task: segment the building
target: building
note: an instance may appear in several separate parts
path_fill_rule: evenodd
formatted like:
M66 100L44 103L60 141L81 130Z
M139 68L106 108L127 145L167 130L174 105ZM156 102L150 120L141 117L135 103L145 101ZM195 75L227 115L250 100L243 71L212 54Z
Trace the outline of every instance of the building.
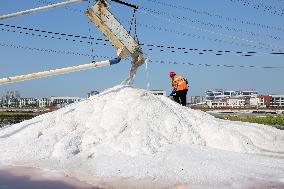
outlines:
M6 104L7 107L18 107L19 103L18 104L18 99L14 98L9 98L11 99L7 99Z
M37 99L35 98L20 98L19 101L19 106L20 108L25 107L36 107L38 106Z
M220 96L224 95L224 90L222 89L213 89L215 90L211 90L205 91L205 96L206 100L210 100L219 99Z
M271 101L272 97L268 95L260 95L258 96L252 97L249 99L250 103L249 101L250 106L256 107L259 108L265 108L270 106Z
M17 91L7 91L6 94L1 98L8 99L6 100L11 99L19 99L20 98L20 94L19 91L15 90Z
M243 107L247 104L249 104L248 99L245 97L237 97L235 98L231 98L227 100L228 106L234 108L239 107Z
M37 99L37 103L38 107L42 108L45 107L51 106L51 100L46 98L40 98L42 99Z
M55 105L60 105L60 106L69 104L81 101L81 100L85 100L83 98L75 97L51 97L50 102L52 105L57 106Z
M275 108L278 107L282 107L283 109L284 105L284 95L269 95L271 96L270 105L270 106Z
M155 95L161 95L166 96L166 91L162 90L150 90L149 92Z
M210 100L206 101L207 106L210 108L222 108L227 106L227 99L213 99L215 100Z
M206 99L205 96L189 96L188 101L188 103L192 105L192 104L196 104L205 103Z
M7 91L5 95L2 96L1 101L1 106L4 107L16 107L18 106L18 102L20 98L20 94L19 91L15 90L17 91Z
M99 94L99 91L92 91L87 94L87 98L88 98L95 95Z
M228 90L224 91L224 96L227 98L231 98L237 96L237 92L232 90Z
M258 95L258 92L254 90L247 90L237 91L231 90L217 89L213 89L215 90L211 90L205 91L206 97L205 95L206 99L207 100L222 99L226 98L243 97L250 97Z
M258 94L258 92L257 91L252 89L252 90L237 91L236 92L237 96L246 97L251 97L259 95Z

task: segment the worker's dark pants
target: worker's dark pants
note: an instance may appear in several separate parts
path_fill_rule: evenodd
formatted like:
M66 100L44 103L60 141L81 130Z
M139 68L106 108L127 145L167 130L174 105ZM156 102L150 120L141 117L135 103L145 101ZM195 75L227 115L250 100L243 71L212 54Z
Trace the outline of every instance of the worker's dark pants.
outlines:
M174 96L173 94L173 97L175 101L183 106L186 106L186 99L187 91L188 91L186 88L185 90L177 91L176 92Z

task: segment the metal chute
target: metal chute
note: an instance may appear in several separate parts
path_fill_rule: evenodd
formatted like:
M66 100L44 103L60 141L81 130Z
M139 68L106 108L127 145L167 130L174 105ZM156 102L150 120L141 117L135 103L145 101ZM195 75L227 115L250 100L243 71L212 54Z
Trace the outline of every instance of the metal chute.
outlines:
M118 50L118 56L122 58L126 58L130 56L133 58L132 64L136 65L140 65L143 63L144 59L141 52L141 49L137 40L135 40L123 26L114 16L109 10L108 8L108 4L107 2L103 0L99 0L96 4L87 11L86 14L89 18L96 26L105 36ZM115 0L115 2L120 2L122 1Z

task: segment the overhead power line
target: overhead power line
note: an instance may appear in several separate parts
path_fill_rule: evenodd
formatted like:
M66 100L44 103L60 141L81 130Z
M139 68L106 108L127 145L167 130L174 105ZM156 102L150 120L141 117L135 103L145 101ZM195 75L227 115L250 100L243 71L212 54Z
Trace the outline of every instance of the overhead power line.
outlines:
M90 58L94 56L94 57L99 58L109 59L113 59L115 57L103 56L102 56L95 54L81 53L72 51L64 50L59 50L43 48L30 47L21 45L10 44L2 43L0 41L0 46L5 47L19 49L34 51L46 53L61 54L68 55L81 56L90 57Z
M183 26L203 32L208 33L214 35L216 35L220 37L224 37L228 38L232 40L239 41L253 45L258 46L260 46L273 49L275 50L284 51L284 47L272 44L268 44L263 42L251 40L252 39L246 39L241 37L225 34L206 29L193 26L190 25L186 23L183 23L172 20L146 11L140 10L140 12L142 12L148 15L173 24L177 24Z
M6 30L3 28L0 30L10 32L23 34L35 36L47 38L57 39L61 40L77 42L84 43L91 43L91 42L87 40L96 40L96 43L94 44L99 44L100 42L98 41L102 41L106 42L109 41L101 38L96 38L84 36L73 34L68 34L59 32L55 32L37 29L30 28L18 26L13 25L5 24L0 23L0 27L7 27L8 27L12 29L6 29ZM26 32L19 31L18 33L18 30L23 30ZM103 43L103 45L108 45L105 43ZM39 33L41 34L36 34Z
M147 24L139 23L136 25L150 29L157 30L155 31L165 32L177 35L184 37L189 37L197 39L205 40L213 42L222 43L227 43L227 44L240 46L242 47L247 46L249 45L241 42L239 42L231 41L223 39L211 37L209 36L205 36L198 34L194 34L172 29L160 27L160 26L153 25ZM225 50L224 49L221 51L228 51L231 53L240 55L247 54L247 52L245 51L237 51ZM214 52L218 53L215 55L220 55L220 50L216 50L208 49L206 50L210 52ZM256 52L257 54L262 55L267 55L270 53ZM191 48L177 47L178 50L182 49L182 50L186 49L190 49ZM252 46L250 47L257 48L257 46ZM156 46L164 46L162 45L153 45ZM264 47L259 47L259 49L262 49ZM271 49L265 48L266 50L270 50Z
M199 63L181 62L172 61L156 60L149 60L149 62L151 62L163 64L183 65L194 66L203 66L208 67L231 68L254 68L271 69L284 69L284 67L265 66L261 66L247 65L236 65L218 64L209 64Z
M257 4L246 0L228 0L231 2L235 2L239 3L244 6L252 8L259 11L263 11L271 14L279 16L283 16L284 14L284 9L280 9L274 6L268 5L266 5L262 3Z
M150 51L154 50L158 50L161 52L170 52L174 53L179 52L186 54L189 53L193 53L197 55L203 55L209 53L213 53L218 56L232 54L230 55L234 54L236 55L248 57L249 56L266 56L270 55L273 56L280 55L284 55L284 51L283 53L260 53L253 51L241 52L243 51L236 51L236 52L228 50L218 50L218 51L210 49L206 49L188 48L184 48L172 46L154 45L146 45ZM151 47L155 47L160 49L154 49Z
M193 19L186 17L182 16L182 17L172 15L166 12L164 12L140 6L139 9L150 12L156 14L162 15L166 15L180 20L184 20L188 21L192 23L199 24L215 28L224 29L228 31L231 31L243 33L254 37L258 36L262 38L261 34L250 31L244 29L236 28L228 26L224 26L219 24L215 24L207 21L203 21L196 19L193 20ZM268 35L267 34L263 37L266 37L275 40L281 40L282 37L278 36ZM63 7L73 12L85 12L79 9L67 7ZM54 3L53 1L41 0L36 0L36 1L46 4ZM89 6L91 6L91 1L89 0ZM157 2L156 0L155 2ZM164 2L163 4L165 4Z
M216 18L218 19L222 19L231 22L235 22L246 25L249 25L262 28L263 29L272 29L280 31L284 31L284 27L278 26L271 26L266 24L258 23L253 21L249 21L236 18L233 18L225 16L216 13L206 12L208 11L199 10L183 6L173 5L168 3L162 2L155 0L147 0L147 1L160 5L177 9L181 10L185 10L194 14L203 15Z
M204 26L209 27L216 29L222 29L226 30L230 32L236 32L255 37L259 37L263 38L264 37L275 40L282 40L282 37L274 35L268 34L263 35L263 34L250 31L246 30L248 29L244 29L228 26L223 24L216 24L208 21L204 21L197 19L192 19L188 17L182 16L173 15L167 12L162 11L148 8L140 7L140 9L146 11L146 12L150 12L157 15L170 17L178 20L184 23L185 22L192 24L199 24Z
M245 65L237 65L219 64L215 65L215 64L200 63L182 62L173 61L157 60L150 59L149 62L155 63L166 64L180 65L197 66L204 66L210 68L210 67L229 68L254 68L273 69L284 69L284 67L278 66L265 66ZM98 58L111 59L114 57L96 55L84 53L74 52L75 51L60 50L43 48L39 48L31 47L20 45L1 43L0 41L0 46L3 47L13 48L17 49L21 49L38 52L49 53L58 54L62 54L70 56L70 55L75 56L79 56L92 57L94 56Z
M36 29L25 27L17 26L13 25L3 24L0 23L0 27L7 27L12 29L5 29L3 28L0 30L16 33L46 38L57 39L65 41L70 41L90 44L93 40L97 41L92 43L96 45L101 44L102 42L105 47L107 40L105 40L101 38L96 38L78 35L73 34L69 34L58 32L54 32L43 30ZM264 53L252 51L236 51L236 52L228 50L221 50L203 49L180 47L178 47L165 45L149 44L144 44L140 43L140 45L145 47L146 48L151 51L155 48L159 50L161 52L165 52L169 51L174 53L175 52L180 52L185 54L193 52L194 53L198 55L203 55L207 53L214 53L218 56L226 54L233 54L241 56L261 56L274 55L272 56L279 55L284 55L284 51L283 53ZM17 30L24 30L24 32L20 31ZM34 34L36 33L40 33L41 34Z

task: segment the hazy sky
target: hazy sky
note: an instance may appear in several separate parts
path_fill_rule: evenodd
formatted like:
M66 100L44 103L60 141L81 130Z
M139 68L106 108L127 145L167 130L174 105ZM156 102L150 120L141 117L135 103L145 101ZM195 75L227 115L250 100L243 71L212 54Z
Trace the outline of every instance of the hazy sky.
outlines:
M276 55L271 53L284 52L284 0L220 0L216 1L208 0L124 0L141 7L136 14L137 22L137 34L145 54L150 60L147 66L143 65L139 70L134 85L134 87L166 90L168 94L171 89L171 81L168 75L169 71L173 71L189 79L190 85L190 95L204 95L204 91L209 89L220 88L232 90L249 89L255 89L264 94L284 94L284 55ZM92 61L92 54L96 60L104 60L116 56L116 50L107 42L103 41L104 37L85 15L85 10L94 3L90 1L72 5L67 8L59 8L35 14L0 21L0 78L88 63ZM128 76L130 67L129 60L124 60L119 64L109 67L100 68L79 72L0 86L0 96L8 90L19 90L24 97L77 96L84 97L92 90L103 90L118 84ZM49 2L62 2L59 0L1 0L0 5L0 15L42 6ZM127 29L129 29L133 10L127 7L111 2L111 10ZM90 37L96 40L87 39ZM75 35L81 36L76 38Z

